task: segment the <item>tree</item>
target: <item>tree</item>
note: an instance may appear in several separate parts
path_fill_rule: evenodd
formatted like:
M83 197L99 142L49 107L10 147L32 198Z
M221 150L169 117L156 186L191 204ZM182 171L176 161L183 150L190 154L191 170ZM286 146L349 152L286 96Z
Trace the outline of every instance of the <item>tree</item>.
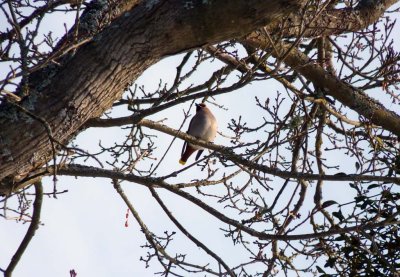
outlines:
M316 272L321 275L368 276L396 275L399 271L399 215L400 153L399 149L400 117L395 110L400 102L398 91L400 58L391 34L396 31L394 0L368 1L312 1L298 0L276 1L172 1L97 1L87 2L59 0L50 2L3 1L1 8L9 27L0 34L2 63L11 66L1 82L0 126L0 190L5 200L16 198L29 205L26 195L31 185L36 189L30 228L5 272L10 277L39 223L42 192L41 178L53 175L53 196L58 195L56 179L65 176L109 178L137 221L147 241L148 256L142 259L148 264L157 258L164 274L205 274L221 276L264 276L292 272ZM217 109L230 109L220 98L259 84L267 88L255 94L252 114L242 114L240 108L231 114L232 119L220 129L223 143L204 142L180 131L189 116L187 106L198 98ZM173 214L159 194L165 190L193 204L224 224L221 232L239 248L244 248L250 257L235 265L225 262L230 257L219 255L195 236ZM145 186L175 226L161 237L150 230L121 188L122 181ZM107 128L128 126L127 137L111 146L101 146L101 151L94 154L73 144L73 138L91 128ZM172 82L160 82L159 89L153 92L132 84L147 68L164 58L183 53ZM180 170L161 171L167 165L171 147L177 147L175 137L205 147L213 152L196 162ZM76 15L74 24L58 41L49 33L41 33L42 20L59 10ZM168 246L177 236L184 237L206 252L210 261L204 265L181 254L171 253ZM182 104L187 111L179 130L149 119ZM323 191L329 186L340 186L353 200L346 202ZM206 67L208 79L200 81L195 75ZM19 205L20 209L6 208L28 216L26 205ZM160 144L160 139L167 135L172 140L167 148ZM268 90L272 83L280 85L278 92ZM105 114L110 109L124 111L123 117L117 113ZM188 172L197 176L190 181L183 175ZM94 161L98 166L84 165L86 160Z

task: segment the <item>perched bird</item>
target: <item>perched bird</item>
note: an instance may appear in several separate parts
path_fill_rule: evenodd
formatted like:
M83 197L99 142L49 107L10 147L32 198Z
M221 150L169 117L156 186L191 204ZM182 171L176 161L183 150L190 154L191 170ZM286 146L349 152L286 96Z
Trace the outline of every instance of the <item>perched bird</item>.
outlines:
M191 135L198 138L209 142L213 141L216 135L217 131L217 122L214 116L204 103L196 104L196 113L193 117L189 125L189 130L188 128L187 134ZM181 158L179 161L180 164L184 165L189 157L197 150L199 150L196 156L196 161L199 158L204 150L204 148L199 146L190 144L185 141L182 149L182 153Z

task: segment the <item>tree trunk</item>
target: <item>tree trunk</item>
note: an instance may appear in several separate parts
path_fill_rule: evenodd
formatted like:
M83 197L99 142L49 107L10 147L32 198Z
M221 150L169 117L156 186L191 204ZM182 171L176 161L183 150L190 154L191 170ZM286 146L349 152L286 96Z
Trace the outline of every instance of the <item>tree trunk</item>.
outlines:
M162 58L205 45L245 35L250 32L298 9L303 0L232 0L194 1L163 0L159 1L143 1L124 14L115 19L109 26L99 33L87 44L77 49L76 53L57 68L50 66L40 74L35 75L31 78L27 96L17 105L10 103L2 103L0 107L0 180L3 180L0 192L11 192L13 188L12 182L5 182L4 177L10 177L14 182L24 178L30 171L43 165L52 158L52 149L50 139L66 144L73 136L77 135L77 131L88 119L102 115L122 94L125 88L148 67Z

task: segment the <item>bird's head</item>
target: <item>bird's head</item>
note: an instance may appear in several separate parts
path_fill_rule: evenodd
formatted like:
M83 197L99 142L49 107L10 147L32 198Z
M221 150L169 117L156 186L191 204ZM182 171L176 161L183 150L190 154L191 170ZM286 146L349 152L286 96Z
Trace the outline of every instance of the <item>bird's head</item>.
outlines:
M206 108L206 105L203 103L197 104L196 102L195 106L196 104L196 112L198 112Z

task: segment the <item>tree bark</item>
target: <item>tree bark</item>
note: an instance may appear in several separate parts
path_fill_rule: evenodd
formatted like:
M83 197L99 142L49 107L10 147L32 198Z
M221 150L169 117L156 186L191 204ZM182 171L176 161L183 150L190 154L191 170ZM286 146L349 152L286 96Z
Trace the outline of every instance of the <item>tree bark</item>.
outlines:
M147 68L161 58L202 46L244 35L260 27L268 24L298 9L304 0L266 0L194 1L163 0L159 1L143 1L127 12L117 18L87 44L77 49L76 53L58 68L48 67L45 72L31 80L27 96L18 105L10 103L2 103L0 107L0 180L3 180L1 190L11 192L13 188L12 182L20 180L32 170L43 165L51 159L52 149L50 138L54 142L67 143L88 119L99 116L109 109L114 101L120 98L125 88Z

